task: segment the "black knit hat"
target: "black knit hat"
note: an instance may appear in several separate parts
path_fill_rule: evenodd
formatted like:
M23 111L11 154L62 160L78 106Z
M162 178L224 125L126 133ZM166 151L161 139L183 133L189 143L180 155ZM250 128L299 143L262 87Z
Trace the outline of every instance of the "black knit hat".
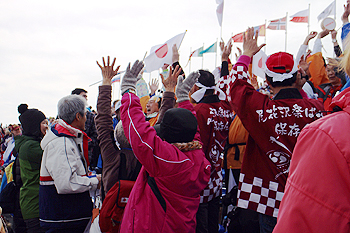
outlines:
M198 82L207 87L210 87L215 86L215 79L214 75L210 72L205 70L199 70L200 75L198 79Z
M40 111L37 109L28 109L28 105L26 104L22 104L18 106L18 111L21 115L20 114L19 119L22 125L23 131L23 135L41 137L43 136L41 132L41 130L40 125L43 120L46 119L45 115Z
M163 119L160 125L160 136L166 141L170 143L176 143L191 142L194 138L197 131L197 119L189 110L181 108L174 108L166 111L164 115Z

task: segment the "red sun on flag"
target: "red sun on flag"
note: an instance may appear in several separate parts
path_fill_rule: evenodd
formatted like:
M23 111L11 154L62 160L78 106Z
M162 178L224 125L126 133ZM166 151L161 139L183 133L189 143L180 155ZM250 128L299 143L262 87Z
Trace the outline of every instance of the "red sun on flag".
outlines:
M261 68L263 67L263 60L262 62L263 58L260 58L258 62L258 67Z
M168 49L168 48L167 44L165 44L163 45L155 51L156 56L159 58L163 58L167 55Z

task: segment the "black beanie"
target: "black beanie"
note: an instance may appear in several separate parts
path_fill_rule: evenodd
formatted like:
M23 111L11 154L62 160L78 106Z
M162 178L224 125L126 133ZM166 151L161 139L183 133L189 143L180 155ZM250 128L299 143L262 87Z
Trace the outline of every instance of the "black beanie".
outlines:
M194 138L197 131L197 119L189 110L181 108L174 108L166 111L164 115L163 119L160 125L160 132L161 138L170 143L176 143L191 142Z
M40 111L36 109L28 109L28 105L26 104L22 104L18 106L18 111L21 115L19 117L23 130L23 135L41 137L43 136L41 132L41 130L40 125L43 120L46 119L45 115Z

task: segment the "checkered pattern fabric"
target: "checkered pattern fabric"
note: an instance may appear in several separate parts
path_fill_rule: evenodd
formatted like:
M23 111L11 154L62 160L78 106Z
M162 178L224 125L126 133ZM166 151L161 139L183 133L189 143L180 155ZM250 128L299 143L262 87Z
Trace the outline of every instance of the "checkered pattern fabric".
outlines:
M265 181L261 178L255 177L251 180L246 178L245 174L240 173L239 182L239 188L237 196L238 198L237 206L246 209L250 209L270 216L277 217L280 204L284 193L282 185L272 181Z
M211 176L207 186L202 192L200 198L200 203L206 203L210 201L216 197L220 196L222 191L222 173L221 169L218 171L211 171Z
M234 82L236 78L248 81L250 80L249 77L249 72L245 71L245 70L244 66L238 66L238 65L234 67L231 71L231 72L229 76L231 77L232 81L233 82Z
M236 66L234 67L233 67L230 74L225 76L220 77L220 78L216 86L220 88L226 95L226 101L231 101L230 90L230 86L237 78L240 79L246 80L249 84L250 83L249 72L246 72L244 66Z

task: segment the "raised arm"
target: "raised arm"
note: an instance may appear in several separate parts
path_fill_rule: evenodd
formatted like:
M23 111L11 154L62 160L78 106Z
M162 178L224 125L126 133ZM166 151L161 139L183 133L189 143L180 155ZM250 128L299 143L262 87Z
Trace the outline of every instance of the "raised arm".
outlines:
M222 51L222 60L221 73L221 77L229 74L228 64L229 60L229 57L231 53L232 49L232 44L230 41L229 44L226 46L224 46L224 42L222 41L220 45L221 46L223 46Z
M350 30L350 26L349 22L348 17L350 13L350 0L347 0L347 4L345 5L344 6L344 11L341 19L342 19L343 24L341 36L342 41L344 41L344 40L348 34Z
M342 51L337 41L337 32L336 30L332 30L331 32L333 47L334 45L334 51L337 57L341 56L342 52Z
M99 88L99 93L97 103L97 111L98 113L95 119L95 123L96 125L103 164L102 178L105 189L107 192L118 180L119 169L120 163L120 157L118 152L117 154L118 148L115 146L113 123L111 112L111 90L112 92L111 82L112 78L116 75L118 71L120 66L115 69L114 70L115 58L110 66L110 59L108 56L106 65L104 57L103 60L103 66L97 62L101 70L103 79L102 84Z
M196 82L197 82L200 75L199 72L193 72L185 79L181 76L178 77L175 93L177 98L177 104L178 102L180 108L183 108L188 110L191 111L194 116L196 116L196 113L192 104L190 103L189 98L189 93L192 88ZM198 126L197 128L197 132L195 135L194 140L200 141L199 128Z
M182 70L179 66L175 66L174 72L171 65L169 68L169 75L167 79L166 80L162 74L160 74L165 91L163 94L163 96L159 113L158 119L156 124L160 124L163 118L165 112L169 109L174 107L175 103L175 93L174 93L177 81L177 77L178 77Z
M152 79L151 79L149 83L149 87L151 91L150 97L151 96L155 95L155 94L159 86L159 82L158 79L154 78Z
M181 69L180 74L181 75L184 77L185 77L185 74L181 67L180 63L179 62L179 54L176 44L174 44L172 48L173 55L172 56L172 65L173 71L176 67L177 66Z
M315 54L319 52L322 52L322 48L323 46L321 40L323 38L329 34L331 30L325 29L319 33L315 42L314 45L312 52L312 54Z

